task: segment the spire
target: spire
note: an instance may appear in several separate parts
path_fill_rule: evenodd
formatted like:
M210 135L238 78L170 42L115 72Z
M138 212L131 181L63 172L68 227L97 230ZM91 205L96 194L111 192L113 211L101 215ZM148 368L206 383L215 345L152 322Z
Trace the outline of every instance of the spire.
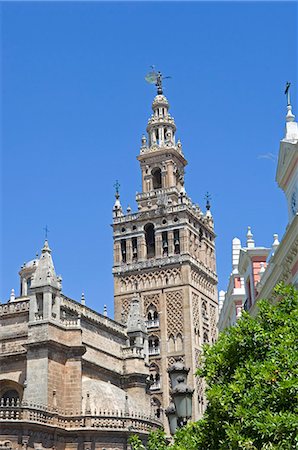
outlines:
M287 105L286 126L286 134L285 139L289 141L296 140L298 140L298 126L296 121L295 123L295 116L292 111L292 108L290 96L290 91L291 83L287 81L286 85L285 94L287 97Z
M206 202L206 217L208 218L212 218L211 209L210 211L211 207L210 200L211 200L211 196L209 192L207 192L205 196Z
M34 288L44 286L51 286L57 289L61 290L61 278L56 275L54 266L53 261L51 255L51 250L48 243L47 238L44 243L38 265L32 279L31 288Z
M113 208L113 218L118 217L123 215L122 208L120 201L120 196L119 191L120 185L118 181L117 179L114 185L115 189L115 200L116 198Z
M138 331L140 331L146 333L146 326L140 310L140 304L139 299L135 297L136 298L133 298L130 305L130 309L127 321L127 331L128 333L132 333Z
M249 225L247 233L246 237L247 237L246 245L247 243L247 248L254 248L255 246L255 245L252 232L251 233L251 228Z

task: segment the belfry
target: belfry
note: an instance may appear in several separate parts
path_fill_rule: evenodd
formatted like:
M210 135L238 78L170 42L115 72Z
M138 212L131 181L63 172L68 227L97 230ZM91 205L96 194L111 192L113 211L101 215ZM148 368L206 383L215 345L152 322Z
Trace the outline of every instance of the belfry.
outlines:
M169 112L169 103L162 91L162 77L159 73L157 94L152 103L153 112L147 123L147 136L142 136L140 152L137 158L140 163L142 182L142 192L136 194L138 211L134 213L129 209L124 215L117 188L113 216L114 262L113 272L114 284L115 319L126 324L132 301L137 297L140 303L140 308L147 325L150 374L151 404L166 426L166 421L163 415L170 402L170 385L167 369L176 361L180 361L190 369L189 384L195 389L193 399L193 420L198 419L204 411L204 385L194 375L203 343L211 343L215 341L217 334L216 324L218 315L214 225L208 196L205 214L188 196L184 184L184 169L187 164L180 140L176 140L176 127L174 119Z

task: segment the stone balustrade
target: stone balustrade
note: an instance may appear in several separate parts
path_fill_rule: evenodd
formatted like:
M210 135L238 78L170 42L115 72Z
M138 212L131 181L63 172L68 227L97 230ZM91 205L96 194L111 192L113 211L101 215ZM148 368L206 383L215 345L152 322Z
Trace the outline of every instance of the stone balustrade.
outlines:
M126 412L122 411L95 411L91 414L86 414L70 411L63 411L59 409L46 407L41 405L20 403L19 399L2 399L0 403L0 429L4 422L12 422L17 423L18 421L30 423L37 423L66 430L83 429L89 428L92 429L128 431L135 431L150 432L150 430L161 427L161 422L154 417L131 411Z
M29 310L29 298L24 299L26 300L10 302L0 305L0 316L13 314L30 311Z
M126 348L122 348L122 353L125 358L134 357L144 358L144 350L141 348L132 347L128 347Z

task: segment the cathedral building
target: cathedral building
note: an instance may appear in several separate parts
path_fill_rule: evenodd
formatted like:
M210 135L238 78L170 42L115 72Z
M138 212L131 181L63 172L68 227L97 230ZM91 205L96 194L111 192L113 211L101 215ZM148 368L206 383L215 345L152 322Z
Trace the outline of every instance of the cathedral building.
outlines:
M46 450L126 450L130 433L137 433L145 442L150 430L162 425L150 403L148 379L149 375L146 325L140 314L139 300L135 299L131 302L125 326L88 308L83 297L79 303L62 294L61 278L56 275L49 245L46 240L40 256L22 266L20 273L21 290L19 298L12 292L9 302L0 305L0 450Z
M167 428L167 419L161 415L169 405L171 388L167 370L176 361L180 361L190 369L189 384L194 390L192 420L200 418L204 410L203 382L194 376L203 343L213 343L217 336L217 323L218 313L214 226L208 198L206 214L191 200L185 191L184 170L187 164L180 140L176 140L176 127L174 119L169 112L169 103L159 84L157 94L152 103L153 112L147 123L147 135L142 137L140 152L137 158L140 164L142 183L142 192L136 194L137 212L129 210L125 214L122 209L118 190L113 211L114 261L113 273L114 277L114 293L115 319L122 323L126 322L131 302L137 296L140 300L141 309L147 325L152 400Z
M200 418L204 410L204 385L194 376L203 343L214 343L217 336L217 280L215 258L215 233L208 197L206 214L187 195L184 184L184 169L187 164L180 140L176 141L176 127L174 119L169 112L169 105L160 84L152 105L153 113L148 122L147 129L148 137L143 136L139 158L143 191L136 196L138 211L123 213L118 188L113 212L115 321L86 307L84 296L79 302L70 298L62 292L62 278L56 275L50 247L47 239L39 256L23 265L20 271L20 293L16 296L13 290L8 301L0 305L0 450L127 450L129 434L136 433L146 442L149 431L163 425L168 429L165 411L172 399L168 370L173 363L178 362L189 370L187 384L194 390L192 420Z

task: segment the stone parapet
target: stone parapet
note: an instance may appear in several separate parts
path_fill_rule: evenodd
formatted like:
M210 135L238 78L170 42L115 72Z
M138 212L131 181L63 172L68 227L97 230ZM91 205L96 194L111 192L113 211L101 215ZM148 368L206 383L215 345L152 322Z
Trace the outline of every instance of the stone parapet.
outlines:
M9 302L0 306L0 316L15 314L21 313L29 311L29 297L25 299L20 301Z
M41 424L45 427L55 428L68 431L93 430L130 432L136 432L149 433L152 429L156 429L161 426L161 422L150 416L133 411L111 411L105 410L86 414L70 411L65 411L58 409L46 407L41 405L20 403L19 400L11 400L5 401L2 398L0 406L0 429L13 421L14 427L26 424L29 428L31 424Z

